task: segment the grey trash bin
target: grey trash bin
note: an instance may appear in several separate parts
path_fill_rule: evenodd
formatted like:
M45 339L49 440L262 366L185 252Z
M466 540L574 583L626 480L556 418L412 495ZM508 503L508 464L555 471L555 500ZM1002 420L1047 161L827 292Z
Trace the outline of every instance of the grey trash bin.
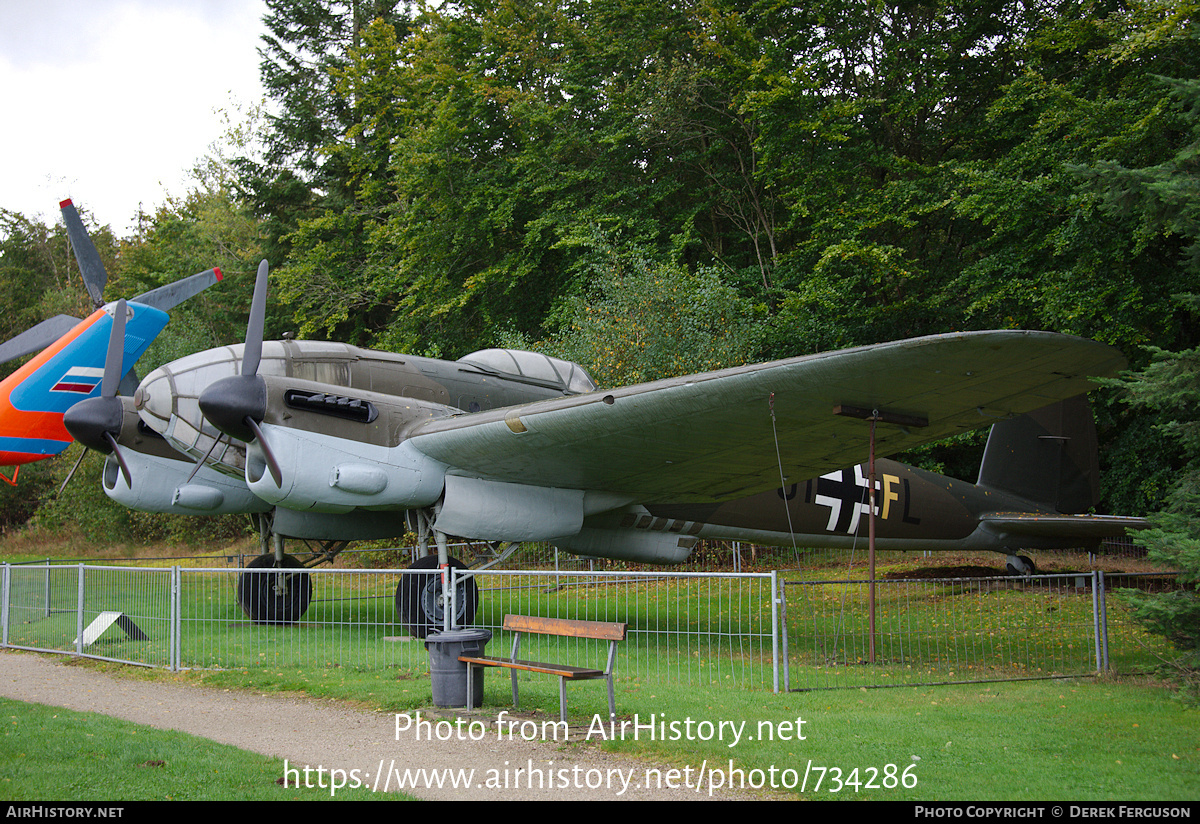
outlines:
M429 634L424 642L429 655L432 686L432 698L435 706L446 708L461 708L467 706L467 664L458 660L459 655L482 656L487 643L492 636L491 631L485 629L467 628ZM474 709L482 705L484 667L474 669L472 691Z

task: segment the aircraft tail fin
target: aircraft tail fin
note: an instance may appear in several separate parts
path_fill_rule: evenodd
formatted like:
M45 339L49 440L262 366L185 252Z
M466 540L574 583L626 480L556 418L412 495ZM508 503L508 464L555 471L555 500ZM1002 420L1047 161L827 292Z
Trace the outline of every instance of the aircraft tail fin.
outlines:
M1097 437L1094 421L1086 396L1082 395L993 425L985 449L978 485L1017 496L1034 503L1048 506L1063 514L1087 512L1100 499Z

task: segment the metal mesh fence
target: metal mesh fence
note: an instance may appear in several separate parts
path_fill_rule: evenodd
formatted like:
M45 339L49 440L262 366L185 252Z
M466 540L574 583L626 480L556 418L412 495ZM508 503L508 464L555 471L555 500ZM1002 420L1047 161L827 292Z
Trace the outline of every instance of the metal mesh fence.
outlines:
M494 633L488 654L506 654L512 639L501 628L506 614L628 623L628 639L619 647L617 678L664 684L806 689L996 680L1135 671L1170 653L1165 640L1148 634L1132 620L1124 590L1174 587L1172 575L1069 574L1019 577L877 580L875 658L869 663L867 581L784 579L777 573L599 571L544 569L464 571L455 574L478 588L478 608L469 621ZM303 604L287 604L296 613L247 615L247 600L269 594L275 570L146 568L42 565L4 565L3 645L171 668L353 668L364 671L398 669L421 675L429 666L423 642L412 636L397 603L397 590L408 580L418 593L439 574L436 570L289 569L289 592L303 591ZM525 636L520 657L603 668L607 644L579 639Z
M685 684L722 684L761 688L774 688L775 633L772 611L773 576L769 574L654 573L640 572L487 571L475 574L480 586L482 608L475 625L493 630L493 648L508 653L512 639L499 631L507 614L628 623L627 640L619 646L618 676L646 681ZM521 643L521 657L603 668L607 651L607 643L552 637L526 636Z
M868 581L785 581L786 687L795 690L848 687L1005 680L1091 674L1107 668L1105 647L1116 629L1122 654L1109 660L1115 670L1127 672L1148 662L1142 646L1135 654L1125 643L1135 633L1118 605L1117 623L1110 622L1106 636L1103 620L1105 602L1098 573L1009 577L885 580L876 581L876 620L874 662L870 659Z
M179 668L311 667L322 668L351 667L369 671L394 667L417 669L427 664L422 644L409 639L396 622L393 604L396 587L402 575L428 576L430 572L400 571L309 570L297 573L312 587L305 608L296 616L267 615L254 622L241 605L256 588L271 587L274 570L181 570Z
M7 567L4 625L5 645L39 650L84 653L92 657L148 666L170 667L174 656L174 622L171 589L174 570L120 567L39 565Z
M1182 589L1174 573L1103 573L1104 598L1100 618L1103 636L1107 641L1104 651L1104 668L1117 672L1133 672L1175 657L1173 648L1163 637L1150 633L1132 617L1132 605L1130 596L1133 591L1153 593L1177 591Z

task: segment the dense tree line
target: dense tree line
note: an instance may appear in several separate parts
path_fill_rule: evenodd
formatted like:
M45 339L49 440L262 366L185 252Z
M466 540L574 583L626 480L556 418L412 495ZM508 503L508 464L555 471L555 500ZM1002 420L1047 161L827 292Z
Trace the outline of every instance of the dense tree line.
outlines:
M1057 2L785 3L507 0L501 3L458 3L417 10L392 4L272 3L273 31L290 37L288 54L338 55L282 70L273 47L263 72L282 109L270 134L289 150L267 165L280 188L256 187L253 203L282 227L289 254L280 281L304 331L456 356L508 329L536 338L562 331L571 299L590 288L598 244L689 269L712 267L743 296L769 308L772 332L761 355L781 355L954 328L1021 326L1090 335L1124 347L1186 343L1170 294L1184 290L1178 236L1117 215L1087 183L1087 170L1110 164L1135 168L1159 162L1177 150L1190 122L1159 76L1188 76L1199 56L1187 6ZM316 108L339 128L295 128L301 113ZM294 103L291 92L321 86L321 103ZM335 19L315 32L307 28L314 5ZM304 197L279 206L281 190L305 183Z
M139 234L116 245L117 287L220 265L248 271L259 253L271 259L276 284L270 330L452 358L489 345L521 344L577 358L608 383L923 334L975 328L1052 329L1117 344L1138 367L1149 361L1149 349L1188 350L1200 342L1195 316L1172 296L1197 289L1194 143L1200 111L1177 81L1200 75L1195 1L927 0L920 2L729 0L470 0L423 5L392 0L269 0L262 54L270 105L258 152L240 151L185 198L148 215ZM1108 508L1135 513L1161 506L1178 463L1154 422L1110 400L1099 403L1108 460ZM165 338L158 356L240 337L242 287L230 286L198 305L185 333ZM19 240L29 234L6 216L1 262L20 259ZM964 451L945 446L922 459L968 473ZM61 251L36 267L52 282ZM5 268L0 289L20 289L15 268Z

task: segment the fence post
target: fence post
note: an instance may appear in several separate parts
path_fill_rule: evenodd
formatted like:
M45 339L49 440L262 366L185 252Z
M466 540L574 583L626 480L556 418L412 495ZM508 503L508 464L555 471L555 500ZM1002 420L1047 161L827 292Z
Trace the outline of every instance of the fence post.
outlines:
M445 612L442 630L447 631L457 629L456 616L456 608L457 570L448 564L440 573L442 577L443 593L443 601Z
M778 581L778 574L776 570L771 570L770 585L772 633L773 693L779 694L780 679L779 666L779 606L777 593Z
M82 655L84 623L83 619L84 601L85 571L83 563L77 564L77 598L76 621L77 626L75 643L77 655Z
M1107 615L1106 604L1107 600L1106 585L1103 570L1099 570L1098 573L1100 596L1099 601L1100 607L1101 631L1103 658L1102 656L1103 669L1106 673L1109 669L1109 649L1107 633Z
M0 646L8 647L9 623L10 579L10 566L8 562L3 563L3 572L2 583L0 583L0 595L4 599L0 605Z
M1099 597L1097 571L1093 570L1091 574L1091 583L1093 618L1093 629L1095 660L1095 668L1097 672L1102 671L1101 632L1101 628L1099 616Z
M169 652L169 667L172 672L179 672L180 651L179 647L181 639L179 591L180 587L180 569L179 565L172 565L170 574L169 585L170 606L169 611L169 631L170 635Z
M784 692L790 692L790 650L789 625L786 595L786 581L781 578L778 582L782 649Z

